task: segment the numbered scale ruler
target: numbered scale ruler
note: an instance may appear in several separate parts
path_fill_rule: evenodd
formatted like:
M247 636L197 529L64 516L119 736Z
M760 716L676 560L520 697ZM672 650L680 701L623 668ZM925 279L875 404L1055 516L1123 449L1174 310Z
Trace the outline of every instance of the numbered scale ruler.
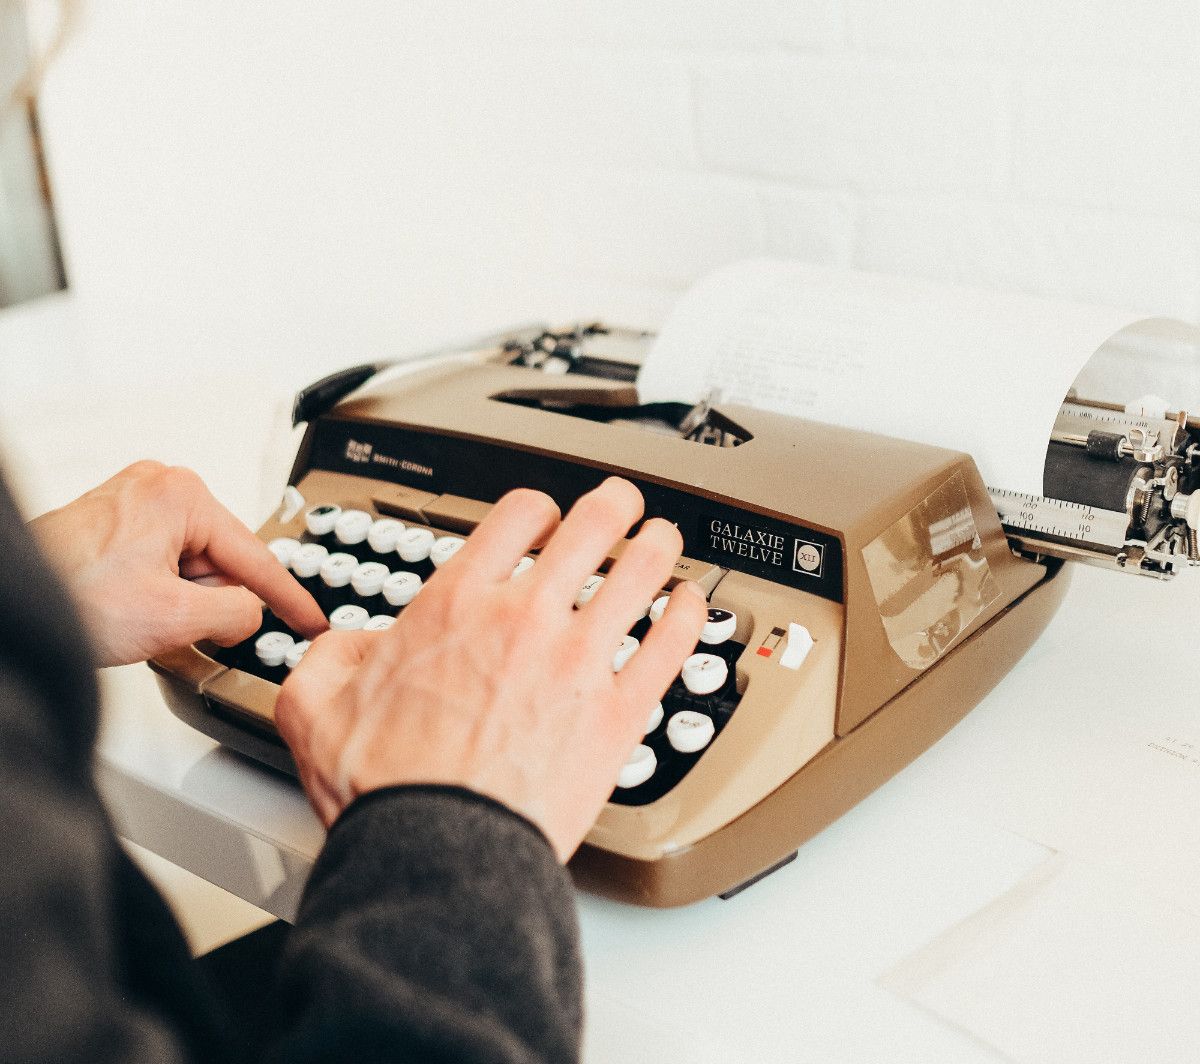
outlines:
M1066 542L1094 548L1105 548L1107 552L1119 550L1125 546L1129 518L1127 514L1025 493L989 488L989 492L1005 531L1032 541L1041 539L1051 542Z
M1070 402L1062 403L1055 425L1056 432L1072 432L1084 436L1093 429L1127 435L1133 429L1139 429L1146 433L1171 429L1174 423L1160 419L1155 419L1097 407L1092 407Z

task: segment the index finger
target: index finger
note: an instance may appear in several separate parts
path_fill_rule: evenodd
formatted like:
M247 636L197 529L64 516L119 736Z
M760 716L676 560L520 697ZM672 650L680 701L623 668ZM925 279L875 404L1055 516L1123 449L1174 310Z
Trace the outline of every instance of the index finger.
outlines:
M193 549L202 550L213 564L226 576L238 582L260 597L272 611L290 627L310 639L327 629L328 623L320 608L312 597L280 563L261 540L256 536L205 489L206 498L199 500L204 509L202 522L207 534L202 543L188 544Z

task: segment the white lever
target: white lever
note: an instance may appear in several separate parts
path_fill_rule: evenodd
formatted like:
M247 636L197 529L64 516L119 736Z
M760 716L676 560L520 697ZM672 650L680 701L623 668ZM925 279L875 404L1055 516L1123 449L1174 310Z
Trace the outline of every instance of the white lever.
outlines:
M805 626L792 622L789 626L786 648L780 658L778 663L783 667L794 670L798 670L806 659L814 644L813 638Z

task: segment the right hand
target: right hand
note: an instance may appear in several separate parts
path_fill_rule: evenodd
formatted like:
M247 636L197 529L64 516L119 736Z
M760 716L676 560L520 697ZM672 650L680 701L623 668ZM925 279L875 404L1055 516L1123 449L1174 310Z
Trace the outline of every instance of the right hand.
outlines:
M355 796L384 786L412 783L455 784L490 796L537 824L564 863L582 841L610 794L621 766L643 734L649 715L694 647L706 618L705 595L697 585L683 582L674 589L667 610L620 673L613 673L613 651L670 576L684 544L676 527L659 518L646 522L608 574L600 591L582 609L572 609L577 591L643 513L643 497L629 482L612 477L579 500L563 521L549 496L524 489L502 497L462 548L435 576L387 632L331 632L320 636L281 688L275 722L292 751L313 807L328 827ZM528 550L545 542L535 566L513 579L513 568Z

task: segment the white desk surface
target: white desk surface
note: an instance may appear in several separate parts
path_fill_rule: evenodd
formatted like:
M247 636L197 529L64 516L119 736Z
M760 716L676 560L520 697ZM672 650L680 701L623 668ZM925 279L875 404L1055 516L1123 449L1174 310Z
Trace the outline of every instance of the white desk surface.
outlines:
M1200 603L1200 572L1166 584L1080 568L1062 611L1025 659L952 733L866 801L800 850L799 860L729 902L712 900L677 911L642 911L581 894L579 901L588 979L588 1059L595 1064L671 1061L969 1064L1000 1061L1192 1060L1186 1035L1195 1011L1168 1011L1200 992L1194 957L1200 946L1200 734L1193 680L1192 620ZM126 837L275 914L290 917L323 834L296 785L219 749L166 712L148 669L132 667L106 673L107 713L98 755L98 778L119 829ZM51 395L36 382L6 388L0 368L0 422L17 483L32 511L56 504L140 454L193 464L248 521L261 518L262 422L295 382L225 380L146 392L126 387L77 406L62 382ZM89 342L65 300L0 318L0 349L55 358L63 346Z

